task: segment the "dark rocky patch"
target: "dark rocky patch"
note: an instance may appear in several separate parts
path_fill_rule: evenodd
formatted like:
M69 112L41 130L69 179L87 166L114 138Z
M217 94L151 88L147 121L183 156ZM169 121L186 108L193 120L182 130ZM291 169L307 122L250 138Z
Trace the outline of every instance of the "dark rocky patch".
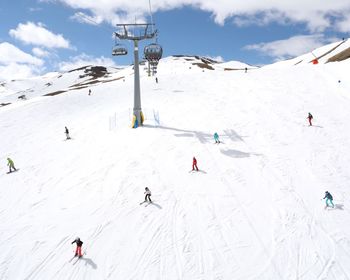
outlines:
M337 62L345 60L350 58L350 48L348 48L343 51L332 57L327 60L327 64L329 62Z
M67 91L57 91L55 92L49 93L42 96L53 96L58 95Z
M192 63L192 64L197 66L203 69L215 70L214 69L212 66L205 63Z

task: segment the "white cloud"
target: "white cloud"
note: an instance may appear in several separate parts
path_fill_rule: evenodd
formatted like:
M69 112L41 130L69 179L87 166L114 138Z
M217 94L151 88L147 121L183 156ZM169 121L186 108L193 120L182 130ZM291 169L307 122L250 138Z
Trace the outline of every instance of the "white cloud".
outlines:
M15 46L9 43L5 42L1 43L0 44L0 63L3 64L8 65L12 63L29 64L37 66L40 66L44 64L44 61L27 53L24 52Z
M338 22L337 23L337 27L340 32L349 33L350 33L350 10L349 13Z
M35 66L26 64L11 63L5 66L0 65L0 80L5 80L20 79L27 78L35 76L40 73L41 69Z
M271 0L247 0L243 1L225 0L218 0L214 1L210 0L152 0L152 12L169 10L186 6L191 6L211 13L215 21L219 24L223 24L230 18L237 24L256 24L263 25L271 22L288 23L305 23L310 31L321 31L327 28L331 28L338 25L338 22L342 22L342 18L349 14L350 10L350 0L334 0L330 1L320 0L295 0L291 1ZM140 20L145 17L149 17L149 8L148 1L110 0L90 1L92 0L57 0L75 9L82 9L89 10L92 14L92 18L100 22L102 19L114 25L117 22L122 23L127 21L134 22L135 17ZM331 16L337 15L336 19Z
M2 42L4 43L0 43L0 80L9 80L14 79L31 77L42 72L43 68L44 61L36 57L24 52L15 46L6 42Z
M206 55L208 56L204 56L215 61L220 62L224 62L224 60L222 56L210 56Z
M51 54L49 52L43 49L36 47L32 49L33 54L38 57L47 57Z
M340 39L332 38L326 38L321 33L316 35L302 35L294 36L284 40L280 40L250 45L245 46L244 49L249 50L254 50L259 52L267 56L272 57L278 60L287 59L285 58L295 57L309 52L316 48L320 47L328 43L335 41Z
M67 71L84 66L91 65L105 66L109 66L116 67L116 65L112 59L104 57L94 57L87 55L83 53L83 54L70 58L70 60L69 61L65 61L58 64L58 67L60 71Z
M9 31L9 35L27 44L37 45L49 48L70 48L70 42L64 38L62 34L55 34L45 28L45 26L41 23L26 22L25 24L21 23L18 25L16 29L12 29Z

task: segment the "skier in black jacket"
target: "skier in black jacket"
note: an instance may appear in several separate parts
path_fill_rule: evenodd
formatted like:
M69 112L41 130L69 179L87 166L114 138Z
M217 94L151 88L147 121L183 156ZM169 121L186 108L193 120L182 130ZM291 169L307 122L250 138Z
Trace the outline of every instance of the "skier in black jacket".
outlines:
M69 133L69 131L67 127L65 127L66 140L67 140L71 139Z
M312 115L309 111L308 116L307 118L309 122L309 126L313 126L312 125L313 116Z
M83 243L78 236L71 244L72 244L76 243L77 247L76 248L75 256L78 256L79 258L82 257L81 248Z

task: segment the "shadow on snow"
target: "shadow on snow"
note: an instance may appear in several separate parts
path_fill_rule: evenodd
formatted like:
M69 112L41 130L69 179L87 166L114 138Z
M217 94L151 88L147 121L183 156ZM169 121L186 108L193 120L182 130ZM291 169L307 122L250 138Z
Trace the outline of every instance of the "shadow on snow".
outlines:
M158 208L158 209L162 209L162 207L158 204L153 202L148 205L152 205Z
M97 269L97 264L92 261L92 259L84 257L83 257L79 259L81 260L79 261L84 261L85 266L89 265L90 266L94 269Z
M157 128L179 132L174 134L177 137L196 137L200 142L204 144L213 142L213 133L208 133L199 131L191 130L187 130L169 127L164 126L160 126L144 125L144 127ZM232 141L244 141L243 137L247 137L245 136L240 136L237 132L232 129L228 129L223 131L224 132L223 134L219 134L220 139L229 139Z
M249 157L253 155L255 156L259 156L262 154L250 153L242 152L238 150L228 149L224 150L220 150L221 153L227 156L234 158L245 158Z
M327 206L325 206L325 209L332 210L344 210L344 205L342 204L336 204L335 203L334 208Z

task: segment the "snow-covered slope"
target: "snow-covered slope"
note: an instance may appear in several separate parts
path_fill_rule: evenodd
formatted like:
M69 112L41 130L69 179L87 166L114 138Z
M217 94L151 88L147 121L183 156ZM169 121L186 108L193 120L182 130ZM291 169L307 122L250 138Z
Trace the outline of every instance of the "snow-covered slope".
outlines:
M34 97L45 96L53 96L67 91L80 89L89 87L90 88L102 83L124 78L123 75L129 75L132 73L131 69L122 69L108 68L101 66L87 66L62 73L55 72L46 74L47 75L19 80L13 80L9 82L2 82L0 86L0 103L8 105L23 100L21 96L25 95L25 99L30 99Z
M113 81L94 84L92 96L87 95L88 87L66 91L58 95L42 97L40 86L31 93L35 98L0 108L0 173L0 279L214 279L306 279L350 279L350 238L349 185L350 93L349 61L275 69L264 68L253 71L215 71L195 65L190 61L168 58L160 62L158 70L158 84L142 70L142 106L146 116L145 127L131 130L129 120L133 102L133 78L130 67L114 74ZM72 242L77 235L83 240L84 258L74 260ZM323 194L327 190L333 194L336 208L324 209ZM6 174L6 159L9 155L14 161L19 172ZM153 204L142 204L146 185L152 192ZM200 173L190 173L193 155L197 157ZM307 112L314 114L314 127L307 127ZM70 129L72 140L65 142L64 125ZM215 145L212 136L215 131L220 135L221 144ZM68 77L61 85L71 85ZM7 99L5 91L0 103ZM39 80L41 86L47 81Z
M344 39L344 40L326 45L316 49L310 52L292 59L277 62L273 64L264 66L268 68L283 67L288 67L296 65L312 64L315 59L317 59L317 62L321 64L337 61L341 61L350 58L350 39Z

